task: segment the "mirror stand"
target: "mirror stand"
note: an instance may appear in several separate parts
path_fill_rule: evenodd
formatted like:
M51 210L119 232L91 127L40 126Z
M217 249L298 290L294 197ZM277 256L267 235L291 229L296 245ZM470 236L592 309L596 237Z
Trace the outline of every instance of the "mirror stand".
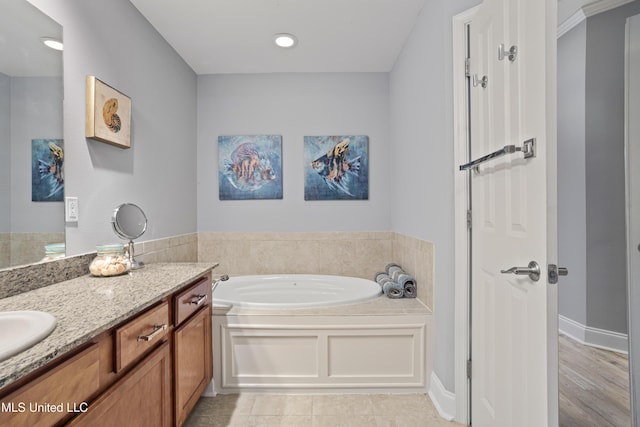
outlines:
M128 255L130 263L130 270L134 270L139 269L144 267L144 263L142 261L138 261L135 259L134 252L134 244L133 240L129 240L128 247Z
M114 210L112 217L112 222L113 228L117 235L128 240L128 255L130 263L130 269L133 270L139 269L144 267L144 263L140 261L135 260L134 251L134 239L138 238L146 231L147 225L147 219L141 208L134 204L130 203L123 203Z

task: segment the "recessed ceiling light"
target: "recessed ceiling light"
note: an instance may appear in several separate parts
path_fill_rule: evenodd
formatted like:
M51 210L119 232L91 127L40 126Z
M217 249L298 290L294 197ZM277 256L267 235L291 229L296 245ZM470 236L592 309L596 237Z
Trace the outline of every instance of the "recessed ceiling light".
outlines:
M279 33L274 36L274 42L275 42L277 46L284 48L293 48L297 43L297 39L294 35L286 33Z
M60 40L50 37L41 37L42 42L48 47L53 49L55 50L62 51L63 49L63 44Z

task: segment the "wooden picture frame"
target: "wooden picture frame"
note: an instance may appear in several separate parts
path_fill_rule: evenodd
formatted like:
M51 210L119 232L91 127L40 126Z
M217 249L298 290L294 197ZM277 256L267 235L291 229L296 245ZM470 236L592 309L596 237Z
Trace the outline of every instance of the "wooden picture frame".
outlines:
M86 118L85 137L103 142L125 149L130 148L131 122L131 99L127 96L93 76L86 76Z

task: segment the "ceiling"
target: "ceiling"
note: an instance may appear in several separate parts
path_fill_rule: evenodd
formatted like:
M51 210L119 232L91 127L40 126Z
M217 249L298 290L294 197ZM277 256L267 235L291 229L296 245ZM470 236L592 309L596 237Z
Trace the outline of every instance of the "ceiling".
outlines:
M179 2L166 0L129 0L136 7L197 74L296 72L387 72L391 70L426 0L183 0ZM273 34L284 32L294 34L298 39L298 45L290 49L277 48L273 42Z

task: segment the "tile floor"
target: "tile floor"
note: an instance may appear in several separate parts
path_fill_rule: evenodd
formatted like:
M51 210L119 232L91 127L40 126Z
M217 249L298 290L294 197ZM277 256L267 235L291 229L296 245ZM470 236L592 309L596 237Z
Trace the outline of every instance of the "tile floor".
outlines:
M238 395L219 395L215 397L202 397L185 423L184 427L216 427L220 426L249 427L255 426L336 427L460 427L463 425L441 419L428 396L416 394L404 395L284 395L240 394Z

